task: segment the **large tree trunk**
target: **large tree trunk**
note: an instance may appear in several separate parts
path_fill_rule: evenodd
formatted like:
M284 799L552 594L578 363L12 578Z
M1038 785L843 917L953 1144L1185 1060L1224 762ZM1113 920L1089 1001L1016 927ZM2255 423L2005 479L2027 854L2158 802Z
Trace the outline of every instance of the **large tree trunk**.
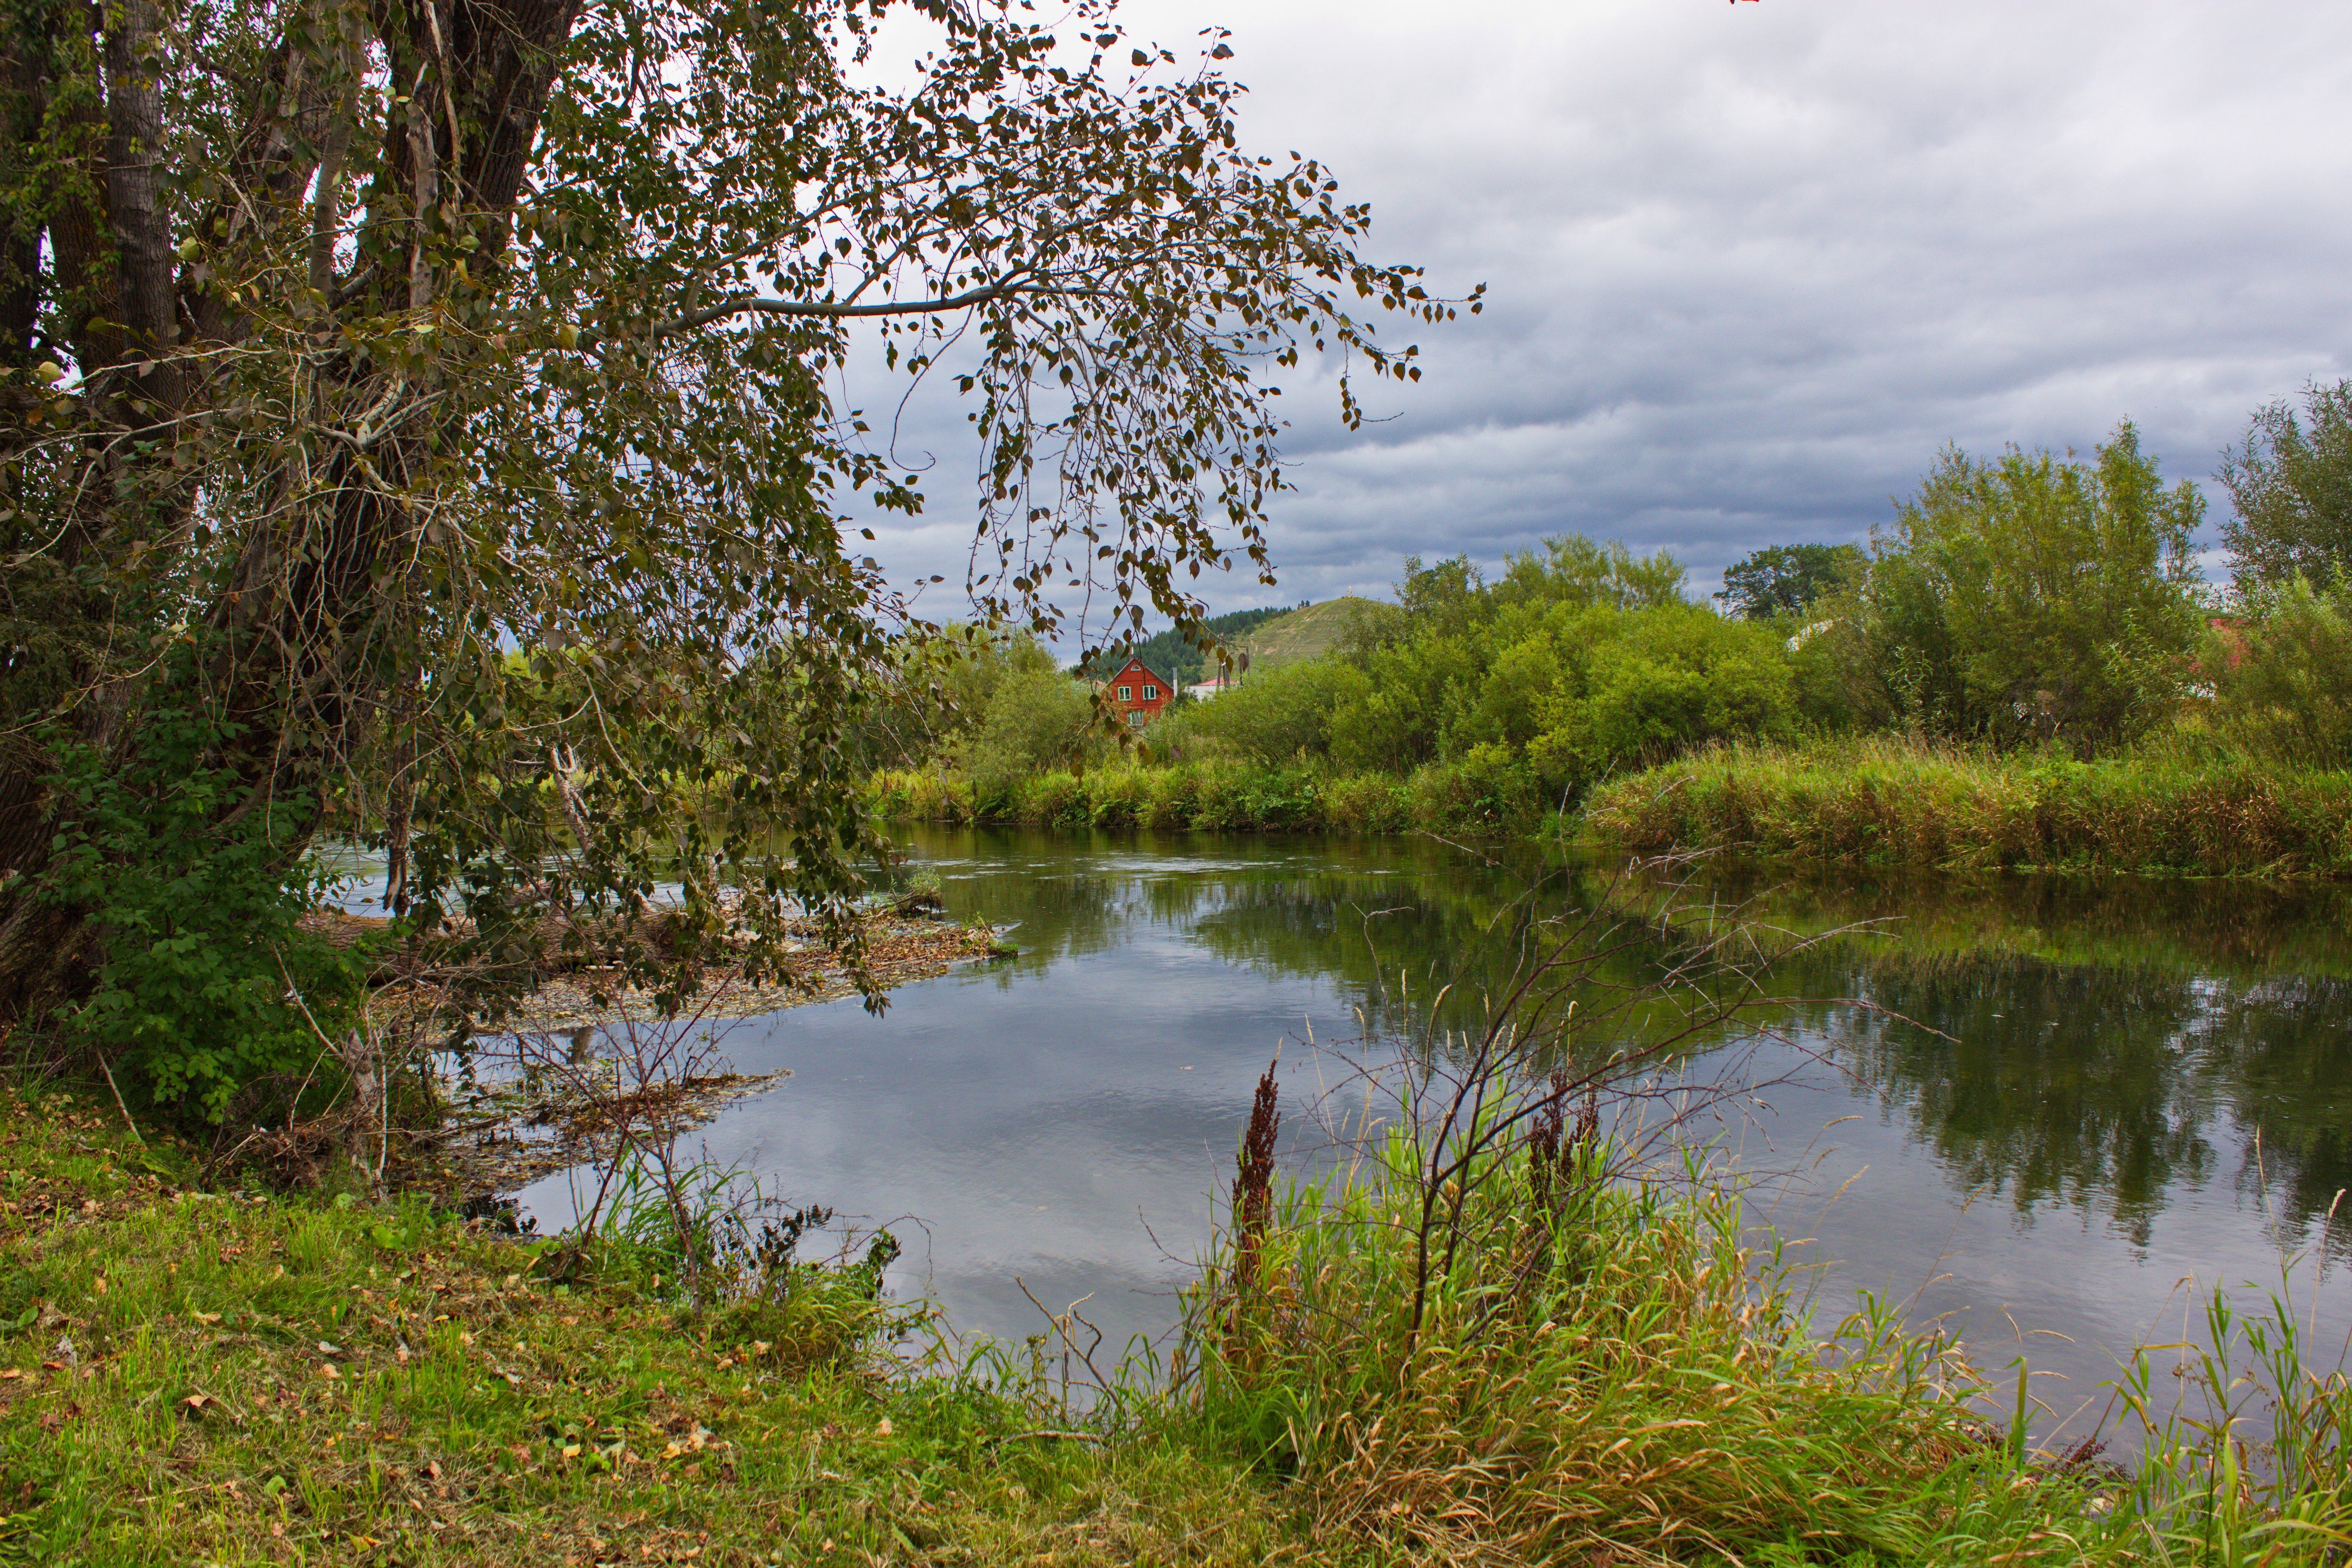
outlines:
M455 220L476 236L475 277L495 272L578 0L435 0L350 12L340 0L282 5L279 45L237 89L245 108L233 139L196 154L212 189L189 237L173 236L160 164L171 135L155 51L177 47L158 26L155 0L125 0L117 7L26 7L49 32L0 40L0 179L36 199L0 205L0 464L31 460L68 420L80 431L66 474L45 486L66 515L20 517L13 490L0 490L0 544L8 553L6 668L0 675L0 1026L38 1016L84 986L99 944L83 913L44 897L43 874L58 824L41 781L54 767L42 726L121 752L140 732L138 669L153 662L146 626L123 626L105 574L168 548L196 499L184 457L213 408L216 375L205 353L244 341L247 311L180 249L183 237L207 246L266 237L250 226L291 226L329 303L285 302L317 320L319 342L333 342L337 315L356 319L429 306L441 287L425 235ZM242 541L228 587L197 621L215 634L203 689L243 730L233 761L260 795L282 782L319 780L344 763L379 697L402 682L393 633L407 590L393 562L411 519L393 490L429 473L428 430L408 426L365 452L340 456L329 503L293 526L278 517L222 520ZM355 278L333 276L336 185L312 174L348 145L357 58L337 21L363 16L410 111L395 114L361 205ZM433 376L355 360L327 370L343 406L370 407L429 395ZM52 105L95 96L103 103L58 175L37 172L73 127ZM28 367L69 354L79 384L64 398L44 391ZM70 347L41 341L43 319L60 323ZM78 60L102 62L100 79L71 79ZM37 227L11 226L14 213L43 213Z

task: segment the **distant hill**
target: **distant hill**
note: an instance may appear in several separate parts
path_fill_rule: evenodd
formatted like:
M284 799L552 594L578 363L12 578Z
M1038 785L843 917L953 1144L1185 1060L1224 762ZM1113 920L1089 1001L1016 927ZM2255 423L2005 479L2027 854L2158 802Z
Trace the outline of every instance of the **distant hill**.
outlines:
M1180 689L1205 679L1205 655L1171 627L1136 644L1132 652L1153 670L1166 677ZM1227 645L1273 619L1305 613L1303 608L1269 607L1233 612L1208 619L1204 624L1206 630ZM1103 662L1098 659L1083 668L1080 673L1099 678L1103 673L1093 667Z
M1339 644L1351 628L1358 609L1371 602L1357 596L1344 596L1270 617L1234 643L1236 651L1248 653L1253 668L1272 668L1322 657Z

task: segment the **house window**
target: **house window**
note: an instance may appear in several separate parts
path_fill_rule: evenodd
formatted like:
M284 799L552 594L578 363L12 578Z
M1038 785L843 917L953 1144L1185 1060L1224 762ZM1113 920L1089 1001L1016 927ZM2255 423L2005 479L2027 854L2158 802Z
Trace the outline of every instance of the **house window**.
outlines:
M1142 689L1142 697L1144 700L1149 701L1156 700L1159 696L1158 689L1154 685L1146 684Z
M1123 702L1132 700L1132 687L1128 685L1120 685L1118 689L1118 700Z
M1130 711L1128 717L1130 727L1139 729L1145 726L1149 716L1141 710Z

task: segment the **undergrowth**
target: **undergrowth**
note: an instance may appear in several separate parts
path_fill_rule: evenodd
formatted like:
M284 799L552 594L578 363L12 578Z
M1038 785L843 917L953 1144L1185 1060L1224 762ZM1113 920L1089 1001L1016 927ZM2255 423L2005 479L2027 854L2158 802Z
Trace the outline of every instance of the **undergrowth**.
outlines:
M1473 833L1531 830L1550 805L1529 769L1487 757L1458 763L1431 763L1408 775L1340 772L1318 762L1271 767L1228 760L1052 771L1004 781L981 782L940 769L877 772L867 784L868 805L884 819L1049 826L1128 827L1255 832L1281 830L1370 835L1414 830Z
M113 1107L0 1090L0 1561L111 1568L153 1563L457 1564L1013 1563L1280 1562L1303 1551L1286 1518L1237 1464L1206 1458L1140 1426L1114 1445L1044 1437L1028 1390L987 1385L925 1346L923 1315L878 1301L857 1267L799 1281L795 1292L698 1311L677 1298L670 1237L653 1226L566 1258L558 1241L496 1234L423 1203L197 1190L191 1163L161 1140L126 1134Z
M1289 1187L1252 1216L1246 1155L1230 1234L1185 1302L1191 1398L1203 1444L1290 1479L1321 1540L1351 1539L1400 1560L1453 1563L2004 1563L2328 1564L2352 1561L2352 1385L2305 1360L2285 1298L2240 1318L2222 1296L2210 1303L2210 1343L2179 1391L2158 1387L2144 1356L2119 1377L2119 1409L2146 1454L2135 1471L2096 1461L2094 1442L2044 1454L2031 1447L2022 1387L2006 1426L1985 1414L1993 1393L1955 1344L1868 1298L1825 1338L1805 1332L1780 1258L1745 1247L1738 1201L1695 1168L1673 1183L1623 1178L1595 1121L1569 1121L1554 1100L1515 1138L1507 1100L1445 1133L1434 1163L1425 1132L1392 1129L1362 1163Z
M2352 874L2352 771L2278 765L2211 746L2158 744L2090 763L2051 752L1997 753L1880 738L1795 747L1725 745L1603 785L1587 805L1585 830L1605 847L1637 855L1715 850L1856 866L1982 869L2063 869L2164 874L2345 877Z
M2117 1380L2147 1456L2135 1472L2043 1452L1979 1408L1986 1388L1953 1345L1869 1301L1826 1340L1805 1332L1775 1258L1745 1250L1737 1201L1704 1181L1628 1181L1592 1115L1489 1101L1449 1152L1395 1131L1363 1163L1319 1181L1279 1182L1271 1122L1245 1147L1235 1224L1186 1298L1182 1350L1166 1374L1132 1357L1090 1404L1055 1391L1043 1342L958 1359L924 1310L885 1299L875 1258L841 1267L788 1263L793 1237L748 1237L761 1289L687 1302L677 1289L680 1238L630 1211L591 1246L496 1233L417 1201L199 1191L173 1145L135 1140L105 1106L5 1092L0 1124L0 1560L50 1564L1253 1563L2144 1563L2316 1568L2352 1560L2352 1390L2305 1361L2283 1300L2242 1319L2220 1299L2189 1384L2218 1398L2181 1408L2143 1360Z

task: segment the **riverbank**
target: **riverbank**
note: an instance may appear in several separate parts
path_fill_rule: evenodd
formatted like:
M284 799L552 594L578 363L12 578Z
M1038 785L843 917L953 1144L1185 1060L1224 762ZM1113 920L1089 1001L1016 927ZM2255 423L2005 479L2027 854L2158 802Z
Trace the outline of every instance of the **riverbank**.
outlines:
M1229 762L1125 765L982 784L938 770L876 773L866 791L869 806L885 820L998 826L1375 835L1423 832L1465 837L1561 838L1604 854L1650 857L1696 852L1870 870L2054 871L2296 879L2352 878L2352 771L2291 766L2217 752L2153 748L2088 763L2049 752L2000 753L1877 737L1776 746L1722 746L1603 784L1565 816L1523 767L1504 763L1428 764L1407 775L1338 773L1326 766L1259 767Z
M937 769L877 772L868 783L870 808L886 820L1034 826L1132 828L1243 832L1286 831L1372 835L1421 831L1462 834L1532 831L1546 809L1543 795L1526 769L1510 765L1428 764L1407 775L1340 773L1322 764L1267 767L1226 761L1054 771L1009 781L981 783Z
M1586 803L1582 835L1603 849L1645 856L1697 851L1858 868L1914 868L1944 870L2051 870L2167 875L2339 879L2352 875L2352 772L2283 766L2223 754L2200 755L2153 749L2090 763L2042 753L2000 754L1885 739L1821 742L1801 747L1718 747L1604 785Z
M1189 1292L1191 1333L1180 1384L1128 1382L1089 1413L1059 1401L1044 1356L948 1357L921 1309L875 1300L864 1268L793 1268L788 1291L690 1307L658 1246L502 1236L415 1200L203 1190L186 1157L157 1135L141 1142L102 1101L1 1091L0 1558L52 1563L595 1564L1299 1563L1938 1563L1966 1561L2325 1564L2350 1542L2352 1404L2340 1376L2300 1389L2290 1486L2270 1483L2280 1456L2231 1443L2230 1469L2183 1425L2162 1426L2136 1476L2096 1463L2087 1442L2037 1454L1963 1401L1979 1384L1946 1342L1868 1309L1823 1342L1798 1331L1780 1278L1743 1249L1736 1205L1719 1195L1599 1181L1601 1149L1572 1126L1512 1150L1472 1177L1425 1292L1411 1262L1427 1211L1397 1152L1350 1188L1297 1188L1279 1181Z
M1021 1398L922 1360L922 1315L866 1301L850 1276L807 1279L799 1311L688 1310L659 1253L607 1244L564 1263L550 1240L499 1235L419 1201L202 1190L190 1160L157 1137L135 1142L109 1104L0 1091L0 1561L99 1567L201 1563L585 1565L1032 1562L1042 1549L1069 1563L1281 1560L1297 1554L1296 1529L1240 1470L1146 1426L1111 1443L1053 1438Z

